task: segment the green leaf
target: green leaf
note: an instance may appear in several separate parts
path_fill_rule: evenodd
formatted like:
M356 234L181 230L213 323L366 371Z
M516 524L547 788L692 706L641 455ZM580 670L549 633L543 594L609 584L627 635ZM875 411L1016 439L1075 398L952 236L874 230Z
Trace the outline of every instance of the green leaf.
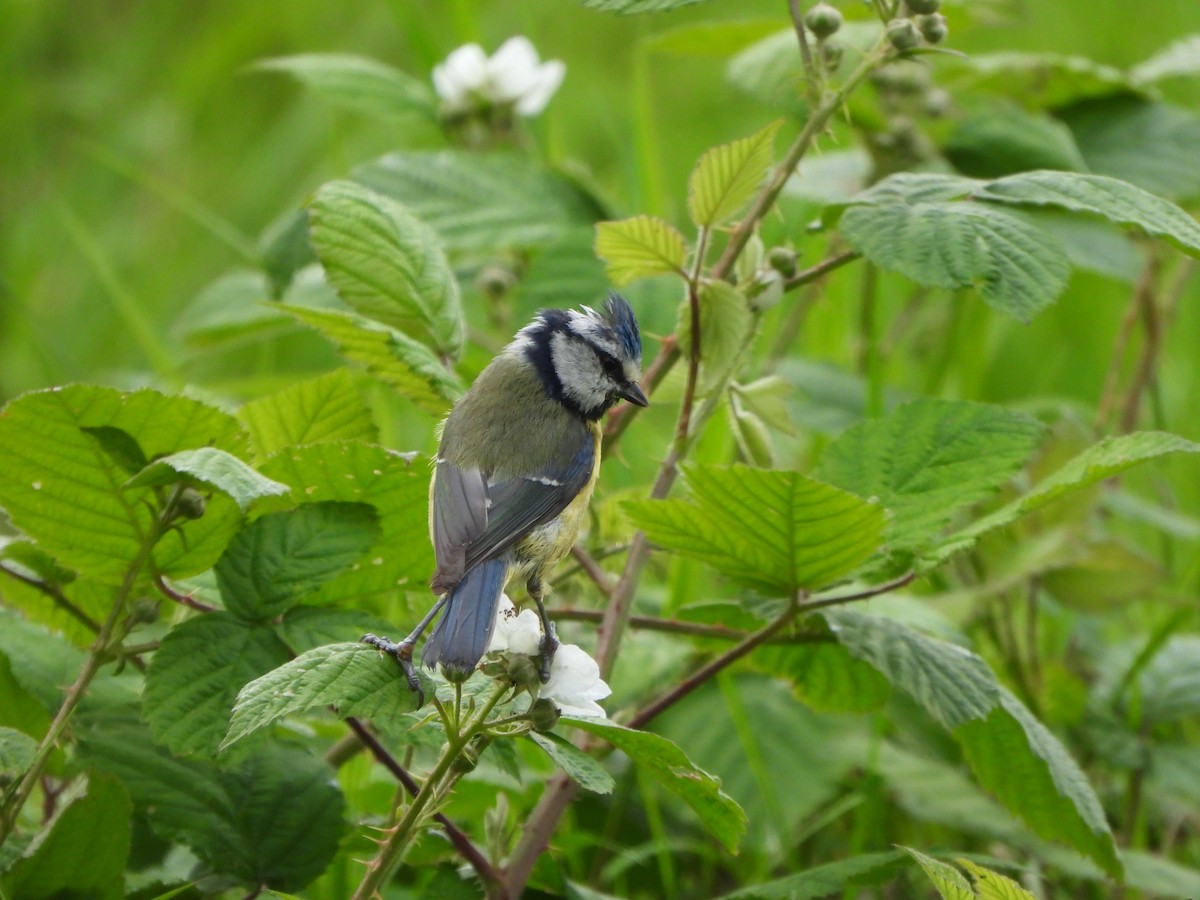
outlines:
M226 613L216 612L186 621L167 633L151 661L146 679L144 713L156 740L177 753L215 757L228 726L235 698L245 684L289 660L289 650L271 630L247 624Z
M962 647L926 637L895 621L844 609L822 612L835 636L854 656L872 665L915 700L959 741L980 783L1045 839L1064 841L1114 875L1120 872L1113 839L1093 788L1062 744L995 680L995 676L980 658Z
M129 473L89 428L116 429L130 436L146 459L207 445L240 456L246 452L245 437L235 419L214 408L184 397L166 395L147 389L127 393L100 386L72 385L60 389L32 392L10 402L0 414L0 503L14 524L66 567L110 581L118 581L137 554L143 538L151 526L152 514L144 502L150 492L147 488L122 489ZM161 540L154 554L158 570L169 577L190 574L211 567L240 518L235 503L220 496L208 505L204 518L183 524L182 535L172 532Z
M977 897L981 900L1036 900L1035 896L1009 878L966 859L959 858L955 861L970 874L974 884Z
M884 852L858 855L810 868L779 879L744 888L722 896L719 900L817 900L861 886L881 884L893 877L903 856L898 852Z
M840 218L839 229L850 244L882 269L899 272L920 284L949 289L978 288L988 305L1026 322L1052 302L1065 288L1070 268L1064 251L1048 233L998 209L967 202L892 202L851 206Z
M1099 864L1108 873L1119 876L1121 867L1102 807L1085 775L1060 741L1002 686L999 690L999 706L985 718L965 723L954 731L979 782L1044 838L1064 841Z
M1143 461L1176 452L1200 453L1200 445L1173 434L1161 432L1138 432L1131 434L1105 439L1081 453L1025 494L947 538L931 556L931 561L940 562L957 552L972 545L979 536L1009 524L1017 519L1067 495L1075 493L1121 472Z
M291 486L296 496L303 496L310 502L368 503L376 509L380 535L362 562L323 585L310 602L321 605L340 605L363 608L384 597L394 598L398 589L419 589L427 598L426 583L435 563L429 536L427 515L430 469L425 459L355 442L299 446L274 456L263 468L264 473Z
M596 223L595 253L607 262L607 275L615 284L623 285L639 278L664 274L682 274L686 259L686 245L682 234L667 222L654 216L643 215L629 219Z
M319 331L336 346L343 356L364 366L371 375L395 388L420 408L434 415L443 415L462 392L463 388L457 377L440 362L429 348L401 333L356 315L336 311L313 309L284 303L280 308L305 324Z
M118 428L106 426L84 427L80 429L94 438L111 460L120 468L131 475L136 473L146 466L148 461L136 440L126 432Z
M734 87L758 101L770 106L798 110L802 108L799 98L799 86L803 84L804 72L801 58L796 51L796 36L793 29L789 28L765 37L744 49L729 61L727 68L727 78Z
M235 270L219 277L204 287L187 305L172 324L171 332L192 346L207 347L234 340L260 336L266 333L289 325L287 318L268 302L271 294L267 279L260 270Z
M723 224L735 216L754 195L770 169L774 158L774 138L783 121L777 120L749 137L712 148L702 155L690 176L688 202L691 219L697 226L709 228Z
M950 865L906 846L904 849L920 866L939 893L943 900L976 900L975 893L960 872Z
M993 96L998 95L1011 97L1027 108L1054 109L1083 98L1106 95L1130 89L1130 78L1120 70L1085 57L1048 53L1014 52L992 53L972 54L967 58L950 62L950 66L960 68L960 73L949 81L957 88L967 87L977 89Z
M427 85L396 69L374 60L353 55L352 54L302 54L265 60L255 65L258 69L286 73L334 104L373 116L405 116L417 115L433 118L435 111L433 94Z
M1152 236L1161 237L1190 255L1200 257L1200 224L1179 206L1130 184L1107 176L1047 171L1039 171L1019 174L988 183L976 193L977 198L1019 205L1046 206L1100 216L1115 224L1139 229Z
M33 762L38 744L36 740L23 732L7 726L0 726L0 782L6 782L22 774ZM10 705L12 701L5 692L5 706ZM6 721L10 718L7 712L0 713ZM3 664L7 666L8 662L5 656ZM6 687L1 680L0 687Z
M819 712L869 712L880 708L891 696L891 683L879 670L854 656L842 644L832 642L796 645L768 645L755 652L753 659L755 665L772 674L786 679L802 702Z
M700 377L698 388L701 395L706 395L724 386L731 375L754 323L746 298L734 287L723 281L714 281L703 285L699 293L700 313L701 349ZM676 329L684 359L690 355L692 344L691 314L689 301L685 299L680 305Z
M569 179L538 166L527 157L500 153L479 154L462 151L394 152L353 170L352 179L403 203L412 213L436 230L449 249L493 253L500 249L539 246L550 242L583 225L591 225L606 214L594 199Z
M464 323L458 284L433 230L397 201L350 181L334 181L321 186L309 204L310 240L331 284L347 304L364 316L425 343L442 355L457 356L464 338Z
M244 511L261 499L274 496L285 496L288 492L288 487L265 477L233 455L214 448L207 447L180 452L159 458L126 482L126 487L162 486L179 482L184 475L188 481L192 480L208 485L225 493Z
M368 645L356 642L333 644L315 648L246 684L239 693L223 746L228 746L285 716L298 714L314 707L334 706L343 716L390 717L417 709L417 695L410 690L397 662ZM416 671L426 693L432 697L433 686L422 669L417 666Z
M122 785L111 777L93 775L60 801L58 810L47 826L3 876L3 895L24 900L54 900L67 897L85 897L97 900L120 900L124 895L124 871L131 844L130 799Z
M960 121L948 137L943 150L956 169L966 175L978 178L996 178L1016 172L1038 169L1059 169L1073 171L1087 171L1087 165L1070 129L1057 118L1029 113L1016 106L1003 106L983 110Z
M267 886L280 891L298 891L324 871L332 861L344 830L344 804L328 764L293 746L270 746L242 760L235 768L223 770L211 763L173 758L152 742L140 723L98 723L81 738L82 753L90 765L118 776L129 790L136 807L146 814L154 831L166 839L186 843L215 873L228 875L247 887Z
M296 606L288 611L274 629L277 635L287 644L294 654L298 655L327 644L359 640L364 633L386 634L394 628L393 624L371 613L352 609L332 609L310 606Z
M375 441L378 436L371 412L364 402L349 372L339 369L317 378L300 382L275 393L247 403L238 412L238 417L248 431L256 456L263 460L288 446L345 440Z
M1129 74L1131 79L1141 86L1174 77L1200 74L1200 34L1193 34L1173 42L1163 50L1133 68Z
M263 231L258 240L258 250L260 266L270 280L268 296L274 300L283 296L300 270L317 262L308 238L308 217L304 209L292 209L278 216Z
M560 768L564 771L584 789L601 794L610 794L614 787L613 778L598 761L570 742L556 734L531 732L526 736L548 754Z
M707 1L708 0L582 0L584 6L593 9L625 15L667 11Z
M758 470L743 466L723 467L688 465L682 469L691 495L686 499L633 502L622 505L637 526L645 531L650 539L661 546L705 562L738 582L775 595L793 596L798 590L814 590L833 582L851 572L878 549L887 518L882 507L795 472Z
M85 654L44 628L24 620L10 611L0 608L0 669L4 669L9 659L13 664L10 673L14 684L34 698L47 711L54 712L59 708L67 685L73 682L85 660ZM38 733L22 726L19 722L8 721L3 724L15 725L30 734ZM0 691L0 697L13 697L13 692Z
M1133 95L1122 95L1086 101L1056 112L1074 133L1090 171L1126 181L1154 194L1175 199L1195 197L1200 191L1200 169L1195 164L1194 148L1200 144L1200 115L1194 110L1159 102L1151 102Z
M1021 469L1044 435L1044 427L1034 418L993 405L926 398L901 406L882 419L868 419L848 429L829 446L822 457L816 475L828 482L863 497L876 497L892 514L887 541L894 550L925 546L959 511L988 497Z
M374 509L364 503L314 502L290 511L262 516L241 528L215 567L217 581L226 610L247 621L267 621L312 595L325 582L335 577L365 554L379 537L380 529Z
M519 313L532 315L533 311L545 308L567 308L596 303L596 298L604 296L609 287L604 265L597 257L594 248L595 228L578 228L538 249L511 294L513 307Z
M562 722L603 738L622 751L669 791L684 800L694 811L708 830L731 852L736 852L740 837L745 830L747 819L740 806L721 790L719 780L695 767L680 748L669 740L655 734L627 729L606 719L563 717Z

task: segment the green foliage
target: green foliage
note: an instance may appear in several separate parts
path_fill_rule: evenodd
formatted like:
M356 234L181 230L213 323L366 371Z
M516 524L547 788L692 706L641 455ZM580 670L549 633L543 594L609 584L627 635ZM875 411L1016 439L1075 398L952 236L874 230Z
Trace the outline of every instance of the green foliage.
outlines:
M666 548L703 561L738 582L775 595L792 596L798 591L815 589L831 583L853 571L879 548L886 519L883 508L828 485L791 472L755 470L740 466L726 468L693 466L684 468L689 499L625 503L626 511L654 542Z
M206 447L176 453L160 457L126 482L126 487L163 487L178 483L184 478L220 490L229 496L243 512L260 499L288 494L287 486L266 478L235 456L215 448Z
M650 216L640 216L616 222L597 223L595 249L596 255L606 260L608 277L616 284L625 284L638 278L661 274L682 274L687 252L683 236L677 229L660 219Z
M543 734L532 732L527 736L551 757L560 768L582 787L595 793L608 794L613 791L614 781L611 775L593 758L559 735L551 733Z
M378 435L370 410L363 401L349 373L340 369L318 378L302 382L248 403L240 408L237 415L249 434L255 455L262 460L289 446L337 441L374 441Z
M777 120L750 137L711 149L701 156L689 180L688 204L692 220L696 225L709 228L723 224L735 216L753 197L773 162L774 138L783 122Z
M368 58L347 54L303 54L265 60L256 65L259 69L286 73L334 104L373 116L409 117L414 115L432 118L434 110L433 96L427 85L399 70Z

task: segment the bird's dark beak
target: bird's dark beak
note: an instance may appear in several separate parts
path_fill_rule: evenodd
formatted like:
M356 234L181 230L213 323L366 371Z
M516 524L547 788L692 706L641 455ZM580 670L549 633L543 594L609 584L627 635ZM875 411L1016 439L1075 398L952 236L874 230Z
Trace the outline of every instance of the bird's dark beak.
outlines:
M629 402L641 407L647 407L649 402L640 386L635 382L630 381L623 385L618 393L621 397Z

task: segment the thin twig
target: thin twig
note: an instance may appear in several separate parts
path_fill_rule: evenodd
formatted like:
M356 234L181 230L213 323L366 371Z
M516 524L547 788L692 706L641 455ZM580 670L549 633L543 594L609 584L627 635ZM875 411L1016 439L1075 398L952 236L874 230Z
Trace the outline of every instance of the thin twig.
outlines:
M742 641L753 633L721 626L648 616L632 615L627 620L628 627L646 630L688 635L698 637L729 641ZM555 620L597 622L603 619L604 611L572 608L563 609L555 609ZM828 636L818 633L778 636L770 642L784 644L802 644L828 642Z
M787 292L816 280L828 273L860 258L862 254L857 251L850 250L839 253L795 274L784 281L783 290Z
M1095 427L1098 432L1104 432L1117 403L1117 392L1122 362L1146 295L1152 296L1158 269L1155 255L1148 250L1146 259L1135 286L1128 305L1119 325L1097 408Z
M798 0L789 0L789 9L798 41L803 67L805 72L806 90L810 109L816 109L820 102L821 89L819 72L816 67L811 49L808 42L807 31L804 22L804 14L800 7Z
M379 741L361 721L354 717L347 717L346 722L360 743L370 750L378 762L388 770L414 798L421 788L411 775ZM443 827L450 841L458 851L472 866L485 884L497 881L499 876L496 870L465 833L441 812L434 814L434 819Z
M167 584L161 574L155 573L154 584L163 595L177 603L200 612L215 612L217 608L195 599L192 595L177 591Z
M593 582L605 597L611 596L613 588L613 582L608 573L603 570L592 556L582 547L577 544L572 547L571 554L581 568Z
M1122 433L1128 433L1136 427L1142 396L1153 376L1161 344L1162 332L1156 288L1161 266L1161 256L1155 247L1148 251L1147 263L1144 271L1145 289L1138 291L1139 311L1144 333L1144 339L1137 363L1123 402L1119 426Z
M35 578L27 576L6 566L0 565L0 572L37 590L51 599L55 605L82 624L94 633L100 631L101 625L62 593L59 589L47 583Z

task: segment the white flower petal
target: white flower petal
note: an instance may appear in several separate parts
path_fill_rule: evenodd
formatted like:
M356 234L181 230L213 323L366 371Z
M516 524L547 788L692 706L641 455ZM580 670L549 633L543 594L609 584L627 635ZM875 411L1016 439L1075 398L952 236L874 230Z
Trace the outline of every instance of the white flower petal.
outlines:
M540 113L546 106L565 78L566 68L561 60L550 60L539 67L537 81L517 102L515 108L518 114L525 117L531 117Z
M497 103L516 102L537 85L540 59L531 42L522 35L508 39L488 60L487 73L490 97Z
M542 637L541 623L536 613L530 609L523 610L518 613L510 598L503 593L497 607L496 621L488 651L505 651L533 656L540 652Z
M606 716L605 712L595 701L603 699L611 694L611 688L600 678L599 665L577 645L565 644L558 648L551 667L550 679L542 688L539 696L553 701L565 715Z
M482 48L477 44L472 43L457 48L451 52L444 62L435 67L433 74L433 81L436 92L449 106L458 107L469 105L472 93L482 91L488 80L488 60Z

